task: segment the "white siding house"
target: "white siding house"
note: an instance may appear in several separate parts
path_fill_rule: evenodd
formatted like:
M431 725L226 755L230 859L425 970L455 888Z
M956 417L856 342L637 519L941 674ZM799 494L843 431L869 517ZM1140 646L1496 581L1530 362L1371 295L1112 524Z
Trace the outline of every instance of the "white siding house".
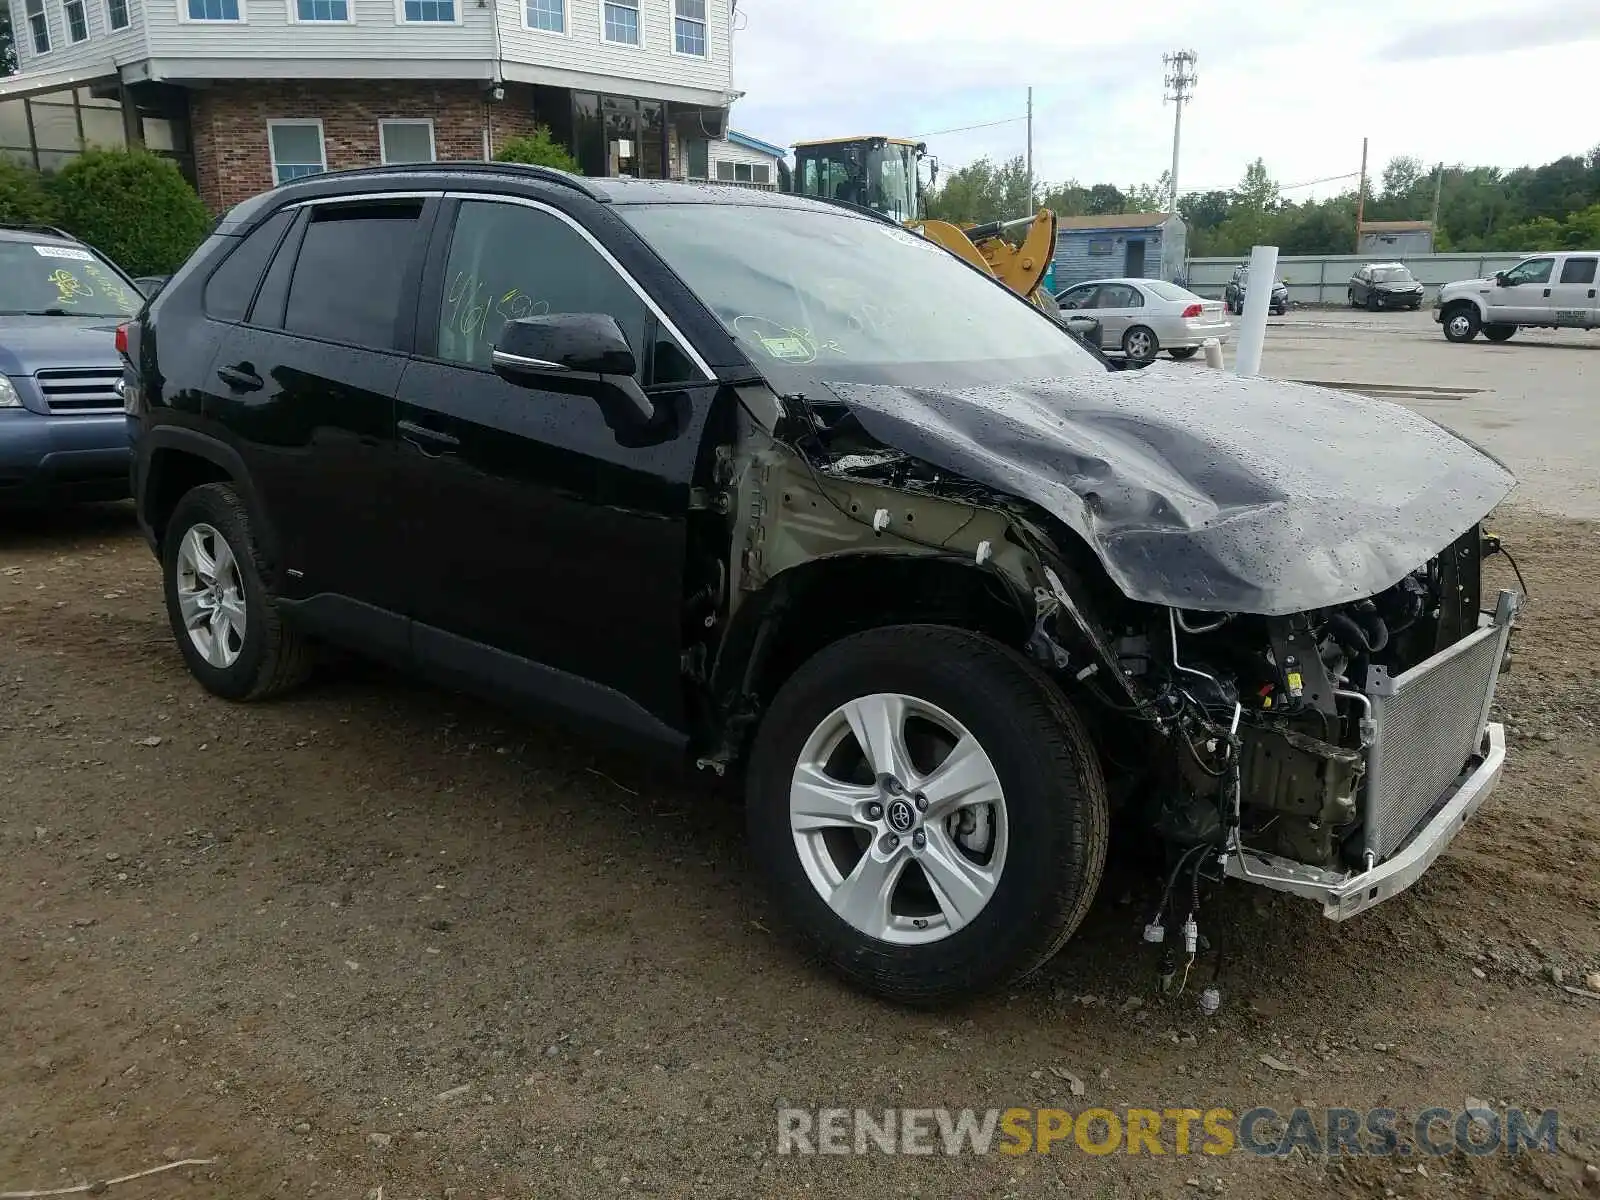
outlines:
M276 182L280 168L269 150L269 123L317 125L323 169L376 163L386 156L380 122L428 123L429 137L389 139L445 158L481 157L509 138L543 126L575 155L586 174L679 175L686 140L725 134L731 90L733 0L0 0L10 6L21 72L0 80L0 150L49 170L85 143L142 140L179 158L213 207L222 207Z
M685 139L682 178L744 184L775 189L779 186L779 165L786 157L785 149L736 130L730 130L725 138L703 137Z

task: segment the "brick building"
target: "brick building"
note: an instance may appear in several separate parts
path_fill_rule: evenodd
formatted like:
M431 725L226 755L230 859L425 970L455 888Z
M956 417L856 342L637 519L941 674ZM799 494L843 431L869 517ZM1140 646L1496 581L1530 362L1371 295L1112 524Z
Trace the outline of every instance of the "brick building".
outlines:
M215 212L284 180L317 171L390 162L490 158L505 141L542 125L577 158L586 174L683 178L726 133L730 103L733 0L0 0L10 5L21 71L0 80L0 153L51 171L88 145L142 144L177 161Z

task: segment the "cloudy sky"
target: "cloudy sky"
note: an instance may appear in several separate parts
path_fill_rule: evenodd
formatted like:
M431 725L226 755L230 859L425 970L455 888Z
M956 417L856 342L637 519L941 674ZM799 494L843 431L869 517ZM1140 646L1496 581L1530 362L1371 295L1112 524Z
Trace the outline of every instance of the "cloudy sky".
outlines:
M935 132L1018 117L1026 111L1025 89L1033 85L1035 173L1047 181L1153 183L1170 164L1173 109L1162 102L1162 51L1192 48L1199 56L1196 96L1184 112L1181 190L1231 187L1257 155L1286 186L1358 170L1365 135L1375 171L1392 156L1507 166L1539 163L1600 144L1600 0L1143 0L1130 4L1034 0L739 0L733 84L747 95L734 107L734 127L785 146L803 138L868 133L923 136L948 169L984 155L999 159L1025 151L1023 121L960 133ZM1297 200L1354 186L1343 181L1290 192Z

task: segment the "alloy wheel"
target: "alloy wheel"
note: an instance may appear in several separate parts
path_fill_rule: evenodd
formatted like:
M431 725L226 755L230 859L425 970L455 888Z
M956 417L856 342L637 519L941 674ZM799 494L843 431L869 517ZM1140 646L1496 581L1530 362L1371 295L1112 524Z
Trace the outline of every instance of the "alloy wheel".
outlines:
M222 534L210 524L198 523L189 528L179 545L175 567L178 603L184 625L195 648L208 665L222 670L231 667L242 653L246 628L246 603L243 583L235 556Z
M1009 833L1005 797L995 766L976 738L952 715L925 701L895 692L863 696L838 707L815 728L801 751L790 788L790 826L795 848L809 881L832 911L858 932L889 943L922 944L942 940L968 925L994 896L1004 868Z

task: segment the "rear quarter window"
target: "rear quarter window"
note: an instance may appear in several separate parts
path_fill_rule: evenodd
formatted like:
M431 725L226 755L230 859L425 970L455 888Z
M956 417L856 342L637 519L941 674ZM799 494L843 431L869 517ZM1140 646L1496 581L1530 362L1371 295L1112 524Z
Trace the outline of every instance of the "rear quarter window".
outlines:
M237 322L244 320L264 271L293 217L286 209L274 215L237 243L209 277L204 290L203 306L207 316L220 321Z

